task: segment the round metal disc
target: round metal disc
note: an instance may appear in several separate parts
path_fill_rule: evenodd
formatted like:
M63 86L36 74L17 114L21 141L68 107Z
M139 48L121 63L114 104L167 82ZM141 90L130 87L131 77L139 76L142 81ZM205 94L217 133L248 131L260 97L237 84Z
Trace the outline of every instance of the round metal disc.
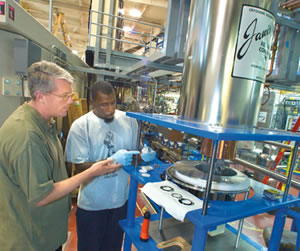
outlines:
M209 167L210 169L209 163L198 161L193 161L185 160L176 162L173 166L170 166L167 170L167 174L177 183L185 187L200 191L204 191L206 187L206 182L208 175ZM248 177L239 171L231 168L222 166L222 164L216 163L215 168L212 185L211 192L228 193L240 193L244 192L248 190L250 186L250 182Z

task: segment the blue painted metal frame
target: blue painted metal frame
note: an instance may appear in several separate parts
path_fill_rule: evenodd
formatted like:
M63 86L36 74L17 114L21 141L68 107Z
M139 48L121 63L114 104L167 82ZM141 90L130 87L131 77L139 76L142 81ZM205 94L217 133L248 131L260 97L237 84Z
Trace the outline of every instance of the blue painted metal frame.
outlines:
M260 243L256 242L246 235L242 233L241 234L241 239L242 239L248 243L259 251L267 251L267 248L266 248L262 245ZM226 224L226 228L230 231L236 235L238 234L238 230L229 224Z
M195 229L194 236L198 237L193 239L193 246L192 250L204 250L208 230L214 229L219 225L262 213L273 210L281 210L300 202L300 199L292 195L288 195L287 199L284 203L282 200L273 202L265 199L263 195L263 190L270 187L268 186L250 179L250 184L254 191L254 195L249 200L235 201L210 201L207 215L202 215L202 209L189 212L185 217L195 224ZM134 207L128 210L135 211L135 203L137 187L137 183L145 184L149 182L157 182L161 181L160 174L166 170L171 164L162 164L156 165L152 164L154 169L151 173L151 177L143 177L139 171L139 168L135 168L134 166L128 166L123 168L131 175L130 199L128 204L132 204ZM131 242L140 247L147 248L145 249L137 249L140 250L160 250L153 247L153 240L150 239L149 244L143 243L139 240L140 225L136 226L141 221L133 217L130 219L123 220L121 224L126 234L124 246L124 251L128 251L131 250ZM281 236L280 231L274 231L274 242L270 245L276 247L272 250L276 250L279 244L278 235ZM285 221L285 217L282 217L283 211L277 219L276 227L280 227ZM159 212L157 215L151 216L151 220L158 220L159 216Z
M195 228L192 249L192 251L204 250L207 233L210 229L214 229L218 225L273 210L278 210L275 219L270 244L268 250L273 251L278 249L286 217L287 208L300 202L299 198L286 194L280 201L274 202L267 201L263 196L263 190L270 187L252 180L251 185L256 194L250 199L237 202L208 201L208 196L205 196L203 209L190 212L185 217L195 224ZM126 112L127 116L135 118L141 122L142 120L165 127L208 138L213 139L215 148L220 140L244 140L261 141L266 140L281 141L285 140L296 141L296 146L300 140L300 135L298 134L275 130L222 128L217 126L211 126L201 123L182 120L175 116L136 113ZM131 251L131 243L139 243L137 231L139 231L135 223L134 212L138 186L138 182L144 184L148 182L160 181L159 175L163 170L167 168L167 165L161 165L158 169L154 170L152 175L148 178L142 177L138 171L136 163L135 167L125 167L125 169L132 177L130 185L127 219L120 223L126 234L124 245L124 251ZM149 246L144 250L159 250L153 246L153 240L152 239ZM214 164L215 159L213 157L209 174L209 176L213 174ZM210 185L208 180L206 189L209 196L210 191ZM208 205L210 209L206 212Z
M229 140L233 141L237 140L252 141L261 141L266 140L281 141L285 140L296 141L300 141L300 134L283 131L276 130L272 129L247 129L229 128L225 128L218 126L212 126L207 124L180 119L178 116L170 115L163 115L155 114L141 113L127 112L126 115L130 117L145 121L165 127L195 135L215 140Z

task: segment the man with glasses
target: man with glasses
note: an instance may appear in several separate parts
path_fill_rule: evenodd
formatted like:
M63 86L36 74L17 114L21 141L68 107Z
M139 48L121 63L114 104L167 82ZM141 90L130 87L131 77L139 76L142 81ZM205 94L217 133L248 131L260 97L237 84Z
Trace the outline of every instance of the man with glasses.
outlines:
M94 84L91 89L91 94L93 110L73 122L67 139L66 148L67 161L74 163L78 172L88 169L96 161L111 158L117 162L125 166L130 164L132 159L132 154L139 154L139 151L129 151L136 149L137 133L137 123L135 119L126 116L124 112L116 110L116 97L114 89L109 82L103 81L99 81ZM81 185L78 197L78 206L76 215L77 221L78 251L121 251L123 232L118 223L120 219L124 219L126 216L128 193L128 174L122 168L116 172L97 178L90 182L85 183Z
M52 118L66 116L69 106L72 102L72 86L73 78L68 72L53 63L42 61L33 64L28 70L27 77L31 101L22 105L8 118L0 129L0 189L1 193L0 206L0 250L12 250L48 251L61 250L61 245L67 240L68 216L70 209L70 202L69 193L82 183L92 179L97 176L114 172L121 166L116 163L112 164L110 160L96 162L86 171L67 179L67 175L62 147L56 133L55 123Z

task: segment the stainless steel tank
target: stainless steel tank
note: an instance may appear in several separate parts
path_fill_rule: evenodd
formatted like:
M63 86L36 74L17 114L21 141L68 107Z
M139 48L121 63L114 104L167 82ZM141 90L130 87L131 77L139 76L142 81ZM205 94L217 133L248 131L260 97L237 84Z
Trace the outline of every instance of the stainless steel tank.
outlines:
M184 72L181 92L179 114L184 120L195 120L205 123L227 127L250 128L256 125L263 88L263 84L267 69L275 22L273 15L267 11L271 4L272 0L250 0L246 1L220 0L192 0L188 32L185 53Z

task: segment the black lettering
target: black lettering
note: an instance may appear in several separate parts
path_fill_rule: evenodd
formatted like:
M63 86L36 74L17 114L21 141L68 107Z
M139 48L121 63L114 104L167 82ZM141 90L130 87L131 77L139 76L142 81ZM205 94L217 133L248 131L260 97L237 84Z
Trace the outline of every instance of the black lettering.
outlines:
M256 30L257 22L257 18L255 18L249 25L246 29L244 34L243 37L245 40L245 41L238 50L237 54L237 58L240 60L241 59L246 55L249 48L253 40L254 37L255 41L258 41L267 36L271 33L271 26L269 25L267 29L262 31L263 32L255 32ZM261 46L265 47L265 42L261 41ZM260 49L259 49L260 51L262 50Z
M257 33L255 37L256 42L257 40L261 40L262 36L261 33Z
M260 47L259 50L261 52L265 54L266 54L266 50L262 47Z
M255 33L255 30L257 22L257 18L255 18L250 24L245 31L243 38L247 40L242 44L242 45L238 51L237 57L238 59L242 59L246 54L252 42L253 37ZM254 26L253 29L251 36L250 35L248 32L252 27L253 26ZM243 50L245 46L245 50L243 52Z

